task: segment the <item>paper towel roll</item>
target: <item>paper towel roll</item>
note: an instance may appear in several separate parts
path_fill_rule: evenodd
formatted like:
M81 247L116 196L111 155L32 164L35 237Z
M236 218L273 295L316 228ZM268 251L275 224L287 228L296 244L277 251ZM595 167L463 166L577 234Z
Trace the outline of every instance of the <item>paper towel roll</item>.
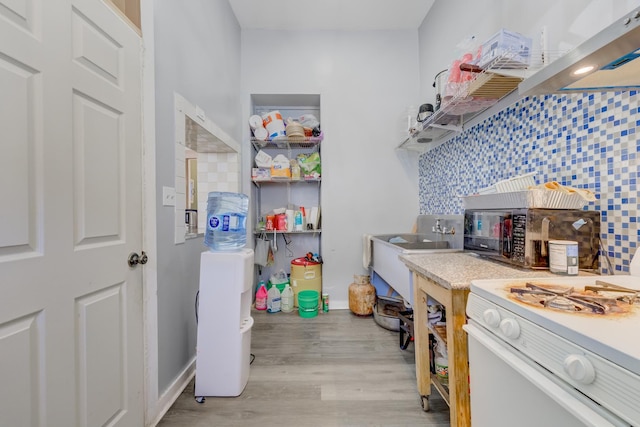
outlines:
M262 117L258 115L252 115L249 119L249 123L252 130L254 130L258 128L264 128L263 121Z
M372 235L370 234L364 234L363 237L363 268L368 269L371 265L372 244L371 239Z

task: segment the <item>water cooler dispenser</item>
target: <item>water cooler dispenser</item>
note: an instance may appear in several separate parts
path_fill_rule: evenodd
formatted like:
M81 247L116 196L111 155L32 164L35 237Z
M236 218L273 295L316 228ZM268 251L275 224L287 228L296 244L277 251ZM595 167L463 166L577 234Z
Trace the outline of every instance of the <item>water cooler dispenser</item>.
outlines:
M250 362L251 329L254 321L251 315L253 271L253 250L244 248L238 251L222 252L205 251L201 255L197 337L197 351L195 385L195 394L197 398L208 396L239 396L248 382Z

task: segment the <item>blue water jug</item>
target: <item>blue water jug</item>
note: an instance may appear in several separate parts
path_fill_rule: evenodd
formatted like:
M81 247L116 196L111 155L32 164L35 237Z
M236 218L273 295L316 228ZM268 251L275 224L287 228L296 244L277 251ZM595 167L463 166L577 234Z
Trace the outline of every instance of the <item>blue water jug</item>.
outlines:
M208 195L207 218L207 223L205 235L205 245L214 251L238 251L246 245L246 219L248 212L248 196L242 193L224 192L210 192Z

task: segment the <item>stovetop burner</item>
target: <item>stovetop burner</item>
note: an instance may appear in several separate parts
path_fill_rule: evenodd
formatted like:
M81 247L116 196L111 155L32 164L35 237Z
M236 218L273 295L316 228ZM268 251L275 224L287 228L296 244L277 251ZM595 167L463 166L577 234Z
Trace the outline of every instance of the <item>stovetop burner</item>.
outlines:
M510 294L514 299L530 305L568 312L585 313L604 315L616 313L626 313L631 311L635 305L640 304L640 297L638 291L602 281L596 281L594 286L586 286L582 289L576 289L572 287L557 285L526 283L524 287L510 287Z

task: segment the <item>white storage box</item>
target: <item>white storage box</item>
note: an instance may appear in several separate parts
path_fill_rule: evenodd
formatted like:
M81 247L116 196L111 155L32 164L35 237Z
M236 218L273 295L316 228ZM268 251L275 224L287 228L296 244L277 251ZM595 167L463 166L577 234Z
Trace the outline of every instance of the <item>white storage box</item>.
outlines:
M531 60L531 55L532 39L524 36L522 34L502 29L495 34L484 43L482 47L482 53L480 61L478 65L482 68L489 66L494 69L514 69L527 68Z
M536 186L535 179L535 171L530 173L526 174L509 178L495 183L496 192L501 193L527 190L531 187Z
M559 191L537 189L481 195L462 196L464 209L508 209L531 208L564 209L581 209L589 203L580 194L576 193L569 194Z

